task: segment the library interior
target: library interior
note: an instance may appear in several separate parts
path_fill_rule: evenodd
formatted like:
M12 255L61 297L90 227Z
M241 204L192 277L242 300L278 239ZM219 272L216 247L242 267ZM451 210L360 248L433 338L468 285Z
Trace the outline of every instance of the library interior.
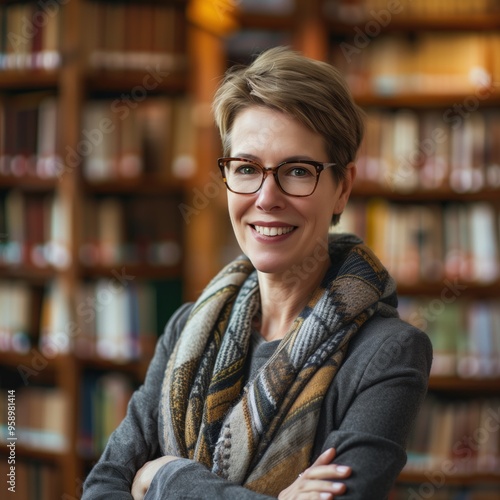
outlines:
M157 340L174 311L185 302L195 300L213 276L240 252L227 214L226 192L216 161L223 154L211 107L217 84L230 66L250 63L263 49L287 45L313 59L329 62L342 71L356 102L365 111L365 133L356 163L357 175L348 206L333 231L357 234L375 252L397 282L400 317L430 335L434 352L428 391L407 446L407 461L391 492L389 500L499 500L500 487L500 1L491 0L0 0L0 477L0 497L27 500L80 499L83 481L98 459L111 433L124 417L129 399L144 379Z

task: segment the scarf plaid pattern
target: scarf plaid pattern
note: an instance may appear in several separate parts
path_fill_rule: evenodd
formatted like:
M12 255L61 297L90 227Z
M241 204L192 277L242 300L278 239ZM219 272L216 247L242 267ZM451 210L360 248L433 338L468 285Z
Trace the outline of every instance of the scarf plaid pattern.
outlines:
M377 309L396 316L395 308L397 304L395 283L374 254L355 237L348 235L338 235L330 239L329 252L333 265L273 355L254 378L245 384L245 362L250 342L252 319L260 307L257 273L247 258L242 256L225 267L209 284L195 303L166 369L162 390L160 414L160 440L163 453L199 461L219 476L258 492L276 496L294 480L300 472L309 466L316 428L322 401L344 357L350 339Z

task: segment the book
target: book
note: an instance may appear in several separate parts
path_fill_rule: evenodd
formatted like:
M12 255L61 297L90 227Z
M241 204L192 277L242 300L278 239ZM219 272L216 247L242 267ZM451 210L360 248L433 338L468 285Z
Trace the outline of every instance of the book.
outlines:
M9 352L15 352L25 354L29 351L33 344L32 333L33 335L33 326L31 323L31 312L34 306L32 298L32 293L29 287L26 283L20 281L6 280L1 280L0 285L0 351Z
M486 379L500 376L500 333L498 329L500 318L500 302L496 300L474 300L462 298L454 295L450 289L444 288L440 299L419 297L415 298L404 296L400 297L399 311L402 318L428 334L433 345L434 357L431 372L431 376L451 376L466 378Z
M186 60L184 55L185 39L183 11L180 5L163 3L139 3L133 2L100 4L96 2L86 2L84 6L84 25L89 26L91 31L85 39L85 53L90 68L97 71L144 71L144 69L153 68L157 70L174 72L185 68Z
M180 305L182 298L182 289L177 280L147 281L141 280L136 282L135 278L123 285L111 279L103 278L83 283L79 287L76 295L75 308L78 335L71 336L76 355L82 358L91 358L96 357L121 363L133 360L148 359L152 356L157 339L170 316Z
M88 101L84 108L84 124L77 152L83 161L83 170L85 178L91 182L98 182L119 179L139 178L143 175L153 180L168 182L174 177L178 167L171 165L177 155L192 155L194 144L192 124L185 121L190 119L190 108L182 107L182 113L187 112L187 117L176 110L178 99L167 97L151 97L147 99L126 99L126 95L120 99L110 100L105 99Z
M418 472L430 479L439 475L443 480L442 485L446 485L446 478L459 474L470 475L481 473L496 473L500 460L498 444L499 428L497 424L499 404L499 397L473 397L462 399L457 397L439 398L433 393L427 397L422 407L408 445L408 462L404 469L408 472Z
M373 36L373 31L363 30L363 27L355 26L351 33L340 35L334 43L330 62L342 70L354 95L362 98L366 94L374 96L387 97L402 95L449 95L466 96L463 104L469 106L468 95L480 102L491 94L491 85L497 74L497 63L490 57L498 43L500 35L477 32L450 33L431 31L423 31L413 37L403 34L386 34L382 37ZM380 33L383 28L382 23L372 20L371 27L375 23Z
M111 434L125 416L128 402L133 392L134 386L128 377L117 372L105 374L89 372L84 375L81 385L81 396L82 406L78 447L83 455L91 459L98 457L103 450Z
M429 191L440 189L448 189L461 193L469 192L473 193L500 185L500 158L495 138L500 118L490 110L479 110L464 117L449 110L442 113L431 111L410 112L404 109L396 111L386 111L368 110L365 135L357 160L359 181L377 184L391 191L404 193L418 190Z
M61 66L60 46L61 6L59 2L36 3L32 2L3 3L0 7L0 24L2 28L0 32L0 70L53 70Z
M40 333L39 346L43 355L50 359L60 354L67 354L71 352L73 348L74 335L71 327L72 323L71 310L71 297L68 291L66 282L59 278L55 278L46 286L42 306L40 320Z

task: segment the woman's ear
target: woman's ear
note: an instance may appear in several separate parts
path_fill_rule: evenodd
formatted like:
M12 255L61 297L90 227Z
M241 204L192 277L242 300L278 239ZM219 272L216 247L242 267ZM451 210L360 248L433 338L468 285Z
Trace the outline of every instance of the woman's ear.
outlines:
M334 214L341 214L344 210L350 195L356 176L357 170L356 166L354 162L351 162L347 165L344 179L340 183L338 187L340 190L338 199L334 209Z

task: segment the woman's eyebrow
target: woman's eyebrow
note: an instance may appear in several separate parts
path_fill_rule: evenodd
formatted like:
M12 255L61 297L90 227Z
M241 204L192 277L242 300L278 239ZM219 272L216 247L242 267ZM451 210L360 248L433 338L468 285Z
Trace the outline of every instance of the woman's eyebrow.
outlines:
M314 161L314 160L311 156L307 155L291 155L293 156L286 157L282 159L279 163L291 161L308 160ZM239 157L262 163L262 160L258 157L254 155L250 154L242 153L235 153L233 157Z
M255 161L260 163L262 161L256 156L251 154L241 153L233 153L235 154L231 156L234 157L238 158L238 157Z

